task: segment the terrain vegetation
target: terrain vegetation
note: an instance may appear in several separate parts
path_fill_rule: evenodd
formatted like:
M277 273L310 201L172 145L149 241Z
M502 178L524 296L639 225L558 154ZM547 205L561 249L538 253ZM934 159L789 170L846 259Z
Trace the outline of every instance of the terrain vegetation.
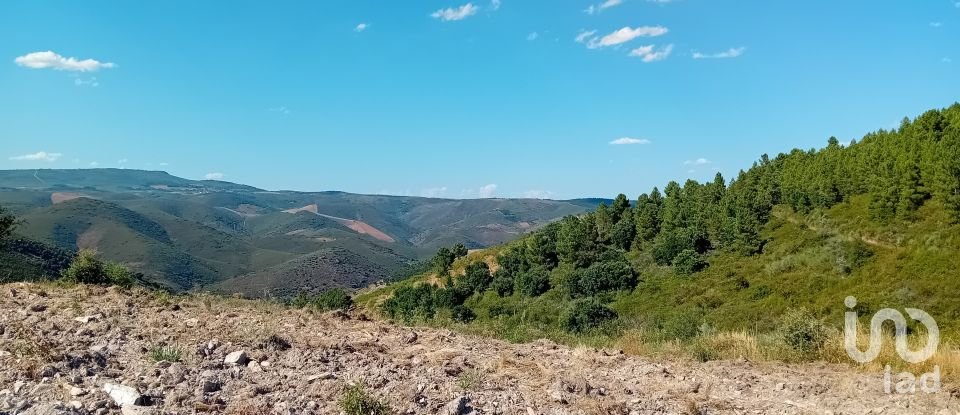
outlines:
M1 254L10 260L11 272L1 278L16 280L56 277L58 271L37 264L71 254L79 249L97 250L105 259L124 263L150 281L175 290L206 289L223 292L287 297L301 291L319 292L328 287L358 287L389 278L443 246L459 242L476 249L502 243L563 216L582 213L596 206L596 202L505 199L456 200L350 194L339 192L276 192L220 181L191 181L162 172L113 169L87 169L83 170L32 170L0 171L0 205L19 217L18 236L22 239Z
M897 130L880 130L845 145L832 137L823 149L797 150L761 159L729 182L718 174L713 182L672 182L630 201L625 195L587 215L571 216L504 245L460 257L443 250L436 255L431 269L421 275L359 295L358 301L397 321L455 328L521 342L547 338L566 343L618 347L637 353L651 355L681 354L703 361L744 357L761 360L850 362L841 345L846 296L855 296L862 328L878 309L911 307L925 310L937 320L943 340L936 358L910 370L921 371L940 364L946 378L958 377L956 342L960 308L956 274L960 261L960 104L903 121ZM890 348L869 368L902 367L905 362ZM926 328L913 323L908 330L917 345L926 337Z
M0 286L0 401L0 412L15 414L184 414L211 413L241 415L264 413L374 415L401 413L418 414L650 414L835 413L934 414L955 412L959 407L950 393L886 395L877 377L853 372L842 366L822 364L782 365L744 360L708 363L635 357L613 349L572 348L545 341L517 344L440 329L403 327L367 318L362 310L321 312L314 308L298 309L263 300L243 300L201 295L171 296L160 291L129 290L96 286L14 283Z

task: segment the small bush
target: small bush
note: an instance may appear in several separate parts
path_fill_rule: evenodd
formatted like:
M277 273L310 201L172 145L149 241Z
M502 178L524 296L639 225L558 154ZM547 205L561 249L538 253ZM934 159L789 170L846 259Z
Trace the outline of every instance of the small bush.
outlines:
M830 330L824 323L807 310L802 308L788 311L782 319L777 332L779 338L788 346L803 357L812 357L819 353L830 336Z
M706 268L707 263L700 254L693 250L688 249L681 252L674 258L673 262L675 271L679 275L690 275L700 271Z
M130 288L135 284L136 280L133 273L124 265L117 263L107 262L104 267L104 271L111 284L124 288Z
M491 285L493 278L490 272L489 267L485 262L479 261L466 265L465 274L459 283L462 283L467 291L479 293L483 292Z
M668 316L660 323L660 327L664 336L668 339L688 340L693 338L700 334L700 328L703 322L701 316L695 312L688 311L684 312L677 312Z
M535 269L530 271L522 273L516 278L516 287L519 292L526 296L533 297L539 296L547 292L550 288L550 278L548 273L542 269Z
M457 380L457 385L463 390L468 392L472 391L476 391L482 388L486 380L486 374L478 369L470 368L463 371L459 376Z
M501 316L511 316L517 313L513 307L498 303L491 306L488 311L489 318L495 318Z
M629 263L621 257L593 264L589 268L576 271L572 277L567 282L567 291L572 298L582 297L589 297L612 291L633 289L637 283L637 276Z
M573 333L583 333L597 327L606 322L617 318L617 313L594 298L587 298L575 300L570 307L561 317L560 321L563 328L567 331Z
M148 353L151 360L155 362L159 362L164 361L172 363L180 362L182 359L183 351L180 347L163 345L161 346L156 346L150 349Z
M390 409L388 405L368 393L362 385L353 385L347 387L338 403L342 411L347 415L386 415L390 413Z
M417 317L427 318L431 318L435 315L436 307L434 297L436 292L446 292L451 289L446 289L437 290L433 285L423 284L414 286L402 286L397 288L394 292L393 296L387 300L382 304L381 309L391 318L397 318L409 321Z
M125 266L121 264L109 262L105 263L96 258L95 252L89 250L81 250L74 259L68 268L62 273L62 280L67 283L82 284L109 285L116 285L121 287L128 288L135 284L136 280L134 274Z
M495 276L491 285L491 288L496 292L499 297L507 297L513 294L514 290L514 280L510 276L503 272L497 272Z
M105 271L105 266L101 261L97 259L94 252L90 250L81 250L70 265L68 269L63 272L63 280L68 283L108 285L111 282Z
M343 288L335 288L333 289L327 290L318 295L314 301L314 306L323 311L348 309L353 305L353 301L349 294Z
M453 320L457 322L463 323L467 323L471 322L476 319L476 314L469 308L463 305L457 305L451 309L452 315Z

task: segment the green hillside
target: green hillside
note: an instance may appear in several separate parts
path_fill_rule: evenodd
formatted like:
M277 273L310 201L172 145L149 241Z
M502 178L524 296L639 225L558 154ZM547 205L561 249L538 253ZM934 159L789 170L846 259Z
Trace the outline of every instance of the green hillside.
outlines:
M858 298L857 312L865 319L880 308L922 308L935 317L947 339L960 339L960 289L955 282L960 256L960 103L947 109L930 111L892 131L881 130L843 146L834 137L820 150L799 150L761 159L728 183L719 173L713 182L669 183L662 194L657 188L631 203L624 195L588 214L566 218L508 244L467 256L450 266L441 252L431 272L361 295L359 301L395 319L450 325L520 342L545 337L567 342L615 343L634 351L682 347L700 358L709 358L739 336L718 337L716 333L745 332L777 358L816 355L827 358L839 349L836 330L842 327L845 297Z
M104 260L123 263L149 280L176 290L209 289L253 295L286 296L301 290L314 291L333 286L357 287L388 278L417 261L429 257L437 247L462 241L472 248L481 248L505 242L566 215L583 213L600 202L502 199L476 200L453 200L324 192L267 191L244 185L218 181L195 181L172 176L164 172L115 169L54 170L0 170L0 204L23 221L17 228L19 236L71 253L82 247L96 250ZM28 270L21 257L8 255L1 264ZM25 274L35 275L43 272L35 267Z

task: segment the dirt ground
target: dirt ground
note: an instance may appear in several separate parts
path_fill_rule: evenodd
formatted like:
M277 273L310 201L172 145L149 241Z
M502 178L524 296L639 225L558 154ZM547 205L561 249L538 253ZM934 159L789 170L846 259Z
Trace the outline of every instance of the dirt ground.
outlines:
M860 374L847 367L822 364L790 365L741 361L697 362L657 362L611 350L565 347L546 341L520 345L433 329L404 327L368 318L360 312L320 314L302 310L291 310L269 303L204 296L173 297L142 291L82 286L63 289L49 285L9 284L0 286L0 414L184 414L207 413L252 414L340 414L338 403L347 385L359 383L398 414L938 414L958 413L957 391L946 389L936 394L890 395L883 392L882 374Z

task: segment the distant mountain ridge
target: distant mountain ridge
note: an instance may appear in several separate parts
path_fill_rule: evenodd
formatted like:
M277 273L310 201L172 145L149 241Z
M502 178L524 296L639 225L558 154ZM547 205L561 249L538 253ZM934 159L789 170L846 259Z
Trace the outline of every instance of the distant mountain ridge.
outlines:
M105 259L126 263L152 280L178 290L210 288L226 292L239 292L251 295L280 295L332 286L358 287L386 277L412 262L427 257L439 247L462 243L473 249L500 244L564 216L585 213L604 200L596 199L562 201L531 199L487 199L461 200L354 194L336 191L315 192L271 191L223 181L183 179L164 172L121 169L32 170L0 170L0 204L24 220L18 231L26 238L70 251L82 248L96 249Z

